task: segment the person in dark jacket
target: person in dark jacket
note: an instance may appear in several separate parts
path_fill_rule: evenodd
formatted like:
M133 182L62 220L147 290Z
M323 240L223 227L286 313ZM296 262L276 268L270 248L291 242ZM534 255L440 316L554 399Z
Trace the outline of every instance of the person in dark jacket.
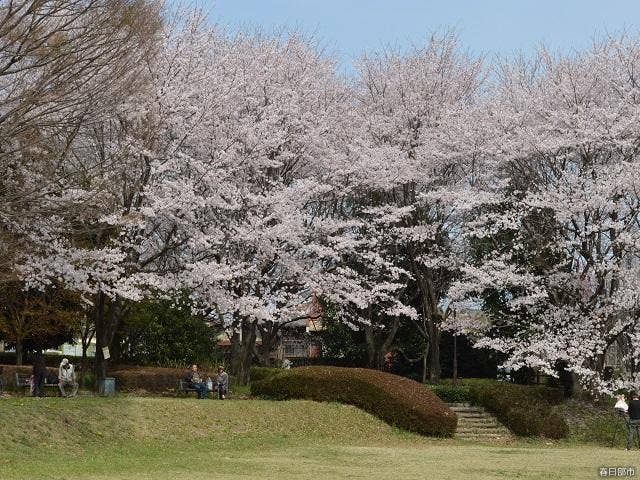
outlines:
M34 360L32 372L33 377L32 392L33 397L44 397L44 383L47 373L46 365L44 357L41 353L37 353Z
M204 378L198 370L198 366L194 364L184 377L189 386L190 387L195 389L198 395L198 399L205 399L207 394L208 389Z
M638 431L640 427L640 399L637 392L632 394L632 399L628 405L628 417L629 415L628 427L627 450L630 450L633 444L634 437L638 440L640 440L640 435Z

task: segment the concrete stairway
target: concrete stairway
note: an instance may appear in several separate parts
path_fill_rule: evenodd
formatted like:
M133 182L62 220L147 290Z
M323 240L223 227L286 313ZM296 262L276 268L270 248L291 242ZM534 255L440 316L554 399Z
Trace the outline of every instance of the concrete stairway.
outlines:
M504 426L491 414L482 407L471 405L467 403L448 403L449 407L455 412L458 417L458 423L456 433L456 437L466 439L489 440L501 440L513 438L511 432Z

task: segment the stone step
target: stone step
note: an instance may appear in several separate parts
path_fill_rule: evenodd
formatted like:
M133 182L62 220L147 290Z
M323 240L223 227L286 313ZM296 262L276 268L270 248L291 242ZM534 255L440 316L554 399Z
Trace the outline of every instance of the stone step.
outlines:
M456 431L456 436L475 435L490 435L488 436L495 435L510 435L509 431L505 429L488 429L484 430L466 429L461 429Z
M485 430L495 428L504 429L509 430L505 426L497 422L493 423L459 423L458 426L459 429L466 428L464 429L475 428Z
M475 417L462 417L458 416L458 418L459 422L470 423L474 424L477 423L490 423L499 424L499 422L494 418L489 416Z
M486 431L498 429L502 430L505 429L502 425L496 424L458 424L457 431L465 430L469 430L471 429L481 431Z
M456 433L499 433L508 434L509 430L503 427L485 428L463 427L459 427L456 431Z
M457 435L457 439L458 438L465 440L509 440L512 438L511 435L497 434L499 435L487 435L467 434L464 435Z
M485 413L486 411L485 409L478 407L454 407L450 409L455 412L466 412L481 413Z
M477 419L482 419L491 418L493 417L486 415L488 414L462 414L456 413L457 417L460 419L465 418L463 419L468 419L472 420Z
M482 407L472 405L468 403L451 403L449 406L451 410L455 412L458 418L458 425L456 431L456 436L463 439L492 440L501 440L513 438L510 431L504 426L490 413Z

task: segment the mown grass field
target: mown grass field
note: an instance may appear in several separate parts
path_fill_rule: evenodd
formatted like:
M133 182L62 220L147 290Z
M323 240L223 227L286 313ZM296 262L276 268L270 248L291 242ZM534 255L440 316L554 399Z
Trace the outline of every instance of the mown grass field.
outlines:
M121 480L130 479L298 479L331 480L347 478L408 480L413 479L597 479L599 466L640 466L640 453L567 442L521 441L503 444L481 444L452 439L430 439L400 431L353 407L336 404L322 404L306 401L277 402L257 400L219 402L210 400L120 397L115 399L83 398L68 400L56 398L39 399L25 398L0 399L0 480L72 479Z

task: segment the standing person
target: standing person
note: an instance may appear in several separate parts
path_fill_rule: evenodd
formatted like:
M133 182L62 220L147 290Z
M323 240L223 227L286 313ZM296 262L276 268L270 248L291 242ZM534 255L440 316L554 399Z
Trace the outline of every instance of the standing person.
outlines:
M229 377L225 370L223 366L218 366L218 373L216 379L217 386L220 399L225 399L228 391Z
M47 372L46 365L44 357L41 353L37 353L34 361L32 373L33 377L32 390L32 395L35 397L44 397L44 383Z
M198 399L205 399L208 390L205 382L198 369L197 364L193 364L190 371L187 372L185 379L190 387L195 389L198 395Z
M632 396L632 400L628 403L628 412L629 418L628 429L627 450L630 450L633 444L634 436L637 440L639 436L638 428L640 428L640 399L637 393L635 391Z
M74 367L67 358L63 358L61 362L59 367L58 378L59 383L58 384L63 397L67 397L65 393L64 386L72 387L72 393L68 397L76 397L78 389L78 384L76 380L76 375Z

